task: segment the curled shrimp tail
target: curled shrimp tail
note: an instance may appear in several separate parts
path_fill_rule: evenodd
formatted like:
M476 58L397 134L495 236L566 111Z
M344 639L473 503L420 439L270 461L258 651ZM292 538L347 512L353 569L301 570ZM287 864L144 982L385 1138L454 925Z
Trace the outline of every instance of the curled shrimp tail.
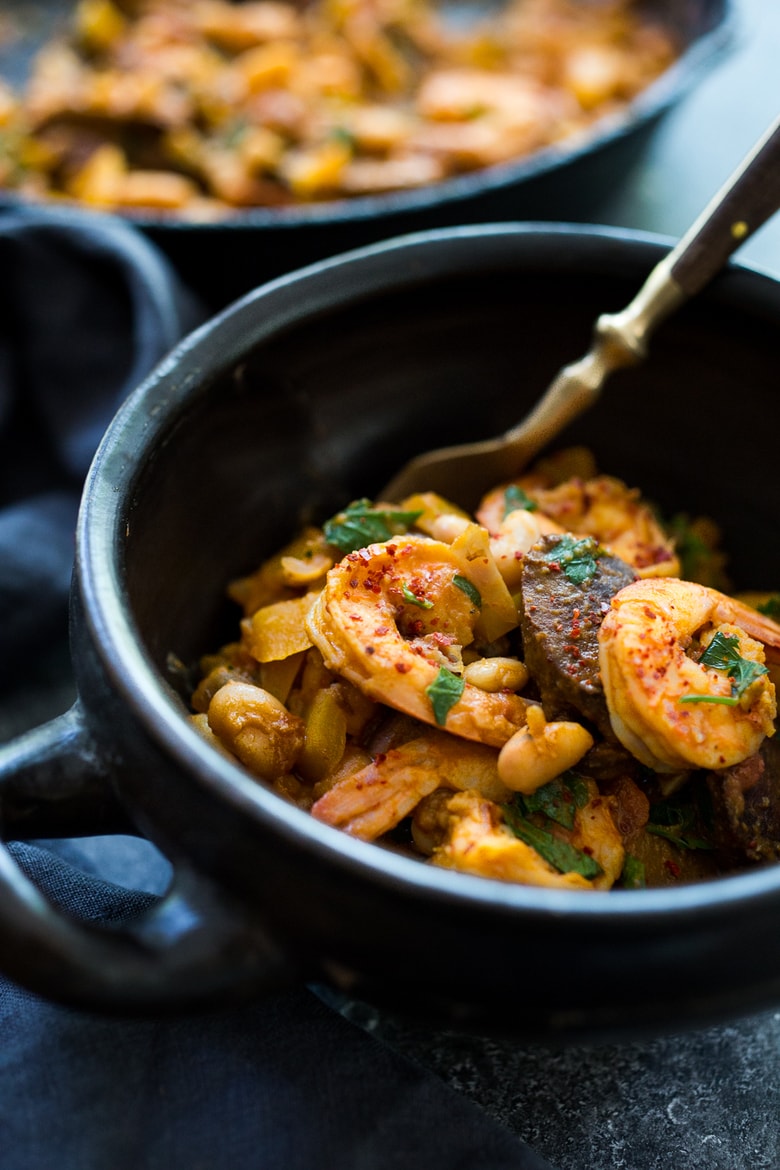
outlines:
M348 555L328 573L325 585L307 616L307 629L329 669L351 681L366 695L429 724L440 726L454 735L500 747L525 723L527 701L513 693L485 691L461 678L460 650L471 642L480 613L469 591L458 586L465 562L451 546L426 538L410 536L369 547ZM445 712L434 702L433 695L443 675L453 694Z
M765 643L780 649L780 626L747 606L705 586L672 578L648 578L626 586L616 594L599 630L599 664L612 726L620 742L642 762L659 773L701 768L717 771L732 766L757 752L765 737L773 735L776 704L774 685L764 667ZM733 683L734 673L707 657L706 650L718 633L733 655L732 666L740 668L746 681L742 690Z

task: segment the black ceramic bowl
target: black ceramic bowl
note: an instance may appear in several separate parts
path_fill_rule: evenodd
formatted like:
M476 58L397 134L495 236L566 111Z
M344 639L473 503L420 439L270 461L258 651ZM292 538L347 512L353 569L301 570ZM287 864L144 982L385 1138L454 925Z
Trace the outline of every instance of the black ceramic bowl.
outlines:
M360 996L442 1018L551 1038L695 1023L769 1004L780 994L780 866L673 889L582 894L504 884L437 869L345 836L286 803L202 741L188 721L176 660L189 665L231 631L236 617L223 600L226 581L250 569L308 519L322 518L357 495L372 495L406 457L429 446L496 434L521 417L563 361L584 353L596 314L626 305L666 248L664 240L605 229L518 224L462 228L402 238L317 265L259 288L187 339L132 396L109 429L87 482L80 521L73 601L72 653L81 698L73 712L5 754L0 780L7 836L95 831L110 803L101 786L107 777L129 818L171 857L181 880L156 914L118 936L72 926L43 905L0 848L0 961L14 977L52 996L99 1006L183 1004L194 998L257 994L285 979L315 978ZM603 468L645 489L665 509L709 513L721 522L737 585L775 588L780 580L780 546L772 539L780 500L774 461L780 283L735 265L659 330L646 364L614 376L598 405L560 438L590 444Z
M524 219L594 219L596 202L626 176L643 152L660 119L715 66L733 40L735 20L731 0L638 0L638 6L675 35L681 47L680 58L621 113L605 117L588 133L526 157L415 190L281 209L250 209L217 223L188 223L152 214L133 216L134 221L169 256L189 287L196 289L215 310L267 279L319 259L398 234L466 223ZM0 47L0 75L17 84L24 80L32 55L59 25L65 25L73 0L22 0L15 15L27 37ZM14 198L0 191L0 204Z

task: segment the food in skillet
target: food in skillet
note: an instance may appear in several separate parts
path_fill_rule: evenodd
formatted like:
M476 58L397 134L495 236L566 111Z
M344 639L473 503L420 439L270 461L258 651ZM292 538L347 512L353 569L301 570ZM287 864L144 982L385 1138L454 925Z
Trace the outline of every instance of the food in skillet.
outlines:
M618 112L671 64L679 51L670 32L648 18L632 0L508 0L505 7L468 26L447 19L433 0L252 0L78 0L69 38L44 47L22 94L0 86L0 185L33 199L67 199L106 209L209 219L243 208L320 201L424 186L458 174L515 159L588 130L596 120Z
M582 890L674 884L780 858L780 754L775 744L775 671L780 659L780 626L771 618L779 599L753 597L754 606L729 594L714 526L704 521L663 524L635 489L596 471L590 452L574 448L547 459L515 482L499 486L482 500L474 518L431 492L390 503L360 500L319 528L311 528L228 591L244 612L238 639L205 659L192 703L201 733L314 817L357 837L423 855L436 865L511 882Z

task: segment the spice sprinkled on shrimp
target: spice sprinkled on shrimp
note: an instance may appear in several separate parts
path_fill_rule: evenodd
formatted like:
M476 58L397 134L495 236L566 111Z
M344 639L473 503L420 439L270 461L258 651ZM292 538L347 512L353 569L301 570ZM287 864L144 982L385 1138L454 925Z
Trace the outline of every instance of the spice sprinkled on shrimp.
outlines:
M544 458L520 478L487 492L474 515L432 491L395 501L359 499L292 542L228 590L243 611L238 638L205 657L191 698L195 728L260 782L332 830L477 877L564 890L635 889L693 882L780 858L780 749L775 727L780 656L780 591L731 597L715 521L679 513L666 523L634 488L598 472L591 451L574 447Z
M462 679L461 649L472 642L480 611L470 591L462 589L465 561L450 545L421 537L405 536L351 553L329 571L324 588L308 615L307 626L313 642L318 647L328 668L353 682L363 693L429 724L438 724L457 736L501 747L525 721L527 701L514 693L487 692ZM444 698L447 709L444 717L436 698ZM452 680L446 696L441 681Z
M638 760L660 773L693 768L724 769L756 753L765 737L774 734L775 689L764 667L764 644L780 649L780 626L749 607L703 585L670 578L648 578L626 586L616 594L599 630L599 663L612 726L619 740ZM707 648L719 634L721 643L733 649L733 660L746 664L749 682L740 692L727 670L708 664Z

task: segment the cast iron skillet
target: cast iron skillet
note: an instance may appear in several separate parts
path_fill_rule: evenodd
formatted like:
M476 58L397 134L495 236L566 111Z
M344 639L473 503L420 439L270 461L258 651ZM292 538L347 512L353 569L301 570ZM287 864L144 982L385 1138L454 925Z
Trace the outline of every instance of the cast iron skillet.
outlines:
M638 0L638 6L675 32L683 49L679 60L618 115L604 119L585 137L539 151L528 157L415 190L284 209L254 209L238 213L225 222L189 224L151 215L133 217L135 223L168 255L189 286L197 290L215 310L265 280L321 258L402 233L459 224L522 219L588 219L605 192L621 180L640 157L660 119L715 66L734 37L735 21L731 0ZM0 75L18 84L24 79L32 55L53 29L65 24L72 0L25 0L13 13L28 36L0 48ZM472 0L442 0L455 8ZM0 190L0 204L10 196Z
M172 858L178 879L159 909L124 932L104 932L64 920L32 889L0 846L0 963L13 978L50 997L100 1008L147 1009L256 995L292 979L322 980L358 996L442 1019L551 1039L699 1023L773 1003L780 992L780 866L677 889L582 894L504 884L440 870L345 836L286 803L202 742L187 721L182 668L233 634L237 614L223 604L223 585L281 544L306 519L321 519L357 495L371 495L408 456L424 447L498 433L521 416L564 359L585 351L595 314L624 305L669 245L656 237L599 228L518 224L468 227L410 236L327 261L259 288L184 341L131 397L108 430L88 479L79 521L72 607L72 655L80 696L72 712L5 749L0 762L0 798L7 839L113 831L134 824ZM723 526L737 587L776 588L780 578L780 546L773 538L780 501L774 462L780 283L736 264L659 331L646 364L615 376L597 407L561 438L591 444L603 468L644 488L666 510L713 514Z

